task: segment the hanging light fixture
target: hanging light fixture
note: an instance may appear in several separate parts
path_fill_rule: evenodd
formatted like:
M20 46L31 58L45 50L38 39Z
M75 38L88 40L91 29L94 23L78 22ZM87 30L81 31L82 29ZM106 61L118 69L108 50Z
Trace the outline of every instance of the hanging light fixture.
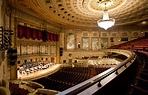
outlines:
M99 0L101 1L99 2L102 7L102 3L103 5L104 3L105 9L103 12L103 19L98 20L97 22L99 27L104 28L106 30L114 25L115 21L115 19L111 18L109 18L108 11L106 8L106 5L109 4L107 3L111 1L109 0L101 0L103 1Z

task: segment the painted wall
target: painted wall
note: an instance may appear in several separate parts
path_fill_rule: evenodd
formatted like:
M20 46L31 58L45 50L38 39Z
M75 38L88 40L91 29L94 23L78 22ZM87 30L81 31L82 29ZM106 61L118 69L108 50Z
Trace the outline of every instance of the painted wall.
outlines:
M68 62L69 59L68 54L72 53L71 54L74 56L70 59L75 60L75 57L80 56L84 56L88 54L89 55L95 55L98 50L108 48L111 46L116 45L127 42L128 41L144 36L144 33L148 30L145 25L143 28L134 26L126 26L128 27L124 27L109 29L106 31L99 29L88 29L78 28L80 29L73 28L69 29L67 28L63 29L61 33L60 34L60 47L64 48L63 49L63 54L60 58L61 63L63 63L63 60L66 60ZM74 47L75 48L69 48L70 45ZM72 35L74 36L71 36ZM74 38L71 38L72 37Z

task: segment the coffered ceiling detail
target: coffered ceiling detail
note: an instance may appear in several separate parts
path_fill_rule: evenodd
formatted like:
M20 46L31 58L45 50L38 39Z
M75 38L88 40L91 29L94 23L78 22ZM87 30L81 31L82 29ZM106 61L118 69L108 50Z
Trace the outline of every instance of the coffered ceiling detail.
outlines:
M78 27L76 26L83 27L98 27L97 22L97 20L102 19L104 7L100 7L98 2L102 0L11 0L9 1L12 6L13 7L23 11L40 18L55 25L57 25L63 27ZM148 1L146 0L112 0L112 4L111 5L106 7L108 9L109 13L109 17L116 19L115 26L119 26L128 24L139 23L143 21L148 21Z

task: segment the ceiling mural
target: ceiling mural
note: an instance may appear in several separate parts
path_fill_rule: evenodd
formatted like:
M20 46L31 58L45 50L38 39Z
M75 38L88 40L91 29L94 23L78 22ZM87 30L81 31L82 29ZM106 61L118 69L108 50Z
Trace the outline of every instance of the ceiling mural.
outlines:
M102 5L101 5L100 1L105 1L103 0L9 0L9 1L12 6L13 7L23 11L32 15L46 20L46 21L58 26L65 27L98 27L97 22L100 19L102 19L103 13L102 11L106 8L108 10L109 16L110 17L115 19L115 26L119 26L129 24L134 24L132 23L139 24L145 21L147 25L148 21L148 4L147 0L108 0L106 1L111 1L111 4L106 4L106 7Z

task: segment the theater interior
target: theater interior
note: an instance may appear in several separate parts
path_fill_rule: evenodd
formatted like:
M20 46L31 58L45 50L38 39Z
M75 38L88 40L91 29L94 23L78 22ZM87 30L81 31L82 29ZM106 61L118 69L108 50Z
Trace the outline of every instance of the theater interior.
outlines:
M148 0L0 0L0 95L148 95Z

